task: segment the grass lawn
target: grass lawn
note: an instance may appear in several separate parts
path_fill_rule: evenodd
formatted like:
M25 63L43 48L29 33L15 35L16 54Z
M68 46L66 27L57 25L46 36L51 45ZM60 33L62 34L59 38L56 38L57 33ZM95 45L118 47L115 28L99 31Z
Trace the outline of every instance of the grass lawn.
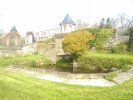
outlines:
M95 57L93 56L97 57L106 58L118 59L122 61L124 61L129 64L133 64L133 55L129 54L112 54L102 53L98 53L94 52L96 53L92 52L87 52L85 55L85 56L90 57Z
M0 68L11 65L11 64L24 65L28 64L32 61L35 60L33 61L37 61L43 59L40 55L28 55L24 56L20 56L12 57L8 57L0 58Z
M0 100L133 100L133 79L123 84L117 86L109 87L103 87L87 86L71 85L60 83L52 82L35 78L27 75L25 75L18 73L6 71L2 66L6 66L17 62L34 60L39 59L40 59L40 56L36 56L34 55L32 56L24 57L20 57L12 58L14 59L8 58L0 59Z
M61 83L57 83L43 80L35 78L25 75L12 72L5 71L4 69L0 69L0 100L132 100L133 96L133 80L131 80L123 84L117 86L109 87L101 87L87 86L69 85Z

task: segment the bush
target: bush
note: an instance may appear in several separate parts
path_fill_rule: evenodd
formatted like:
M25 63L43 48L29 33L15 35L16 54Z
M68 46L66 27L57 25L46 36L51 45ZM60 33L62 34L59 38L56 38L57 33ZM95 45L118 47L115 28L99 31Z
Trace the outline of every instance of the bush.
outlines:
M78 61L78 67L76 72L110 72L116 70L122 69L123 70L127 70L128 68L128 64L133 64L133 60L132 56L123 55L107 54L93 53L89 53L82 56L83 57L78 58L77 63Z
M133 53L133 25L130 29L129 27L129 35L130 33L129 37L129 41L128 46L130 53Z
M98 50L104 49L103 48L104 43L105 44L109 37L113 36L116 30L112 29L98 29L88 28L90 29L85 29L92 33L92 35L96 38L92 41L91 41L89 45L92 47L95 47L97 51Z
M34 52L34 55L39 55L39 51L35 51L37 52Z
M67 59L63 58L65 59L61 59L56 62L56 68L60 69L64 71L72 71L72 59Z
M32 60L30 64L30 67L37 67L37 64L35 60Z
M123 53L127 53L128 52L127 49L127 43L121 43L115 46L116 47L111 48L111 53L119 53L117 54Z
M80 30L70 33L64 37L64 39L62 43L62 45L64 52L66 52L73 55L75 57L76 57L82 54L82 52L86 51L89 47L89 45L87 45L91 42L90 41L94 40L94 36L89 31L85 30Z
M47 67L51 66L53 64L51 60L47 58L44 58L44 62L43 60L44 64L44 66Z

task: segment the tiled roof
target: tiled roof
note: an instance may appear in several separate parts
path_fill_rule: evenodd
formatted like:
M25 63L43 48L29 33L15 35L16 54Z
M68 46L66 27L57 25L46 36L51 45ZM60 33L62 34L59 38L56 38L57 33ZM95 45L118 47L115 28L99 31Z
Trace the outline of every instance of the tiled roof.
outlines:
M76 25L74 21L73 23L73 21L69 15L67 14L63 20L60 24L60 25L69 24Z

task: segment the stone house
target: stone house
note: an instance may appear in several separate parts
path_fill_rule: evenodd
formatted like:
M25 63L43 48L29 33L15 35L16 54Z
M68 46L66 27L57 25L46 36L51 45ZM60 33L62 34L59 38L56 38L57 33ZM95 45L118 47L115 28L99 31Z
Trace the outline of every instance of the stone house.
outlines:
M13 26L9 33L2 34L0 37L0 46L1 48L0 49L8 48L9 50L11 46L13 48L15 49L16 47L16 49L21 46L21 37L17 30L16 31L16 27L14 26Z

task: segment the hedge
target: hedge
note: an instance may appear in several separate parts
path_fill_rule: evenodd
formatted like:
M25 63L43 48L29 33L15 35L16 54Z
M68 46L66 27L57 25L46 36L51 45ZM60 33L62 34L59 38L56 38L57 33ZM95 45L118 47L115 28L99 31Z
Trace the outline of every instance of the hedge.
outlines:
M86 73L90 72L88 73L95 72L110 72L114 70L117 70L122 69L123 71L128 69L129 68L128 66L129 64L133 64L133 57L129 55L122 55L110 54L94 53L87 53L89 54L85 54L81 56L81 57L77 59L78 66L75 72L83 72L81 73L88 72Z
M59 70L65 71L72 72L72 60L70 59L64 59L66 58L62 59L64 58L61 59L56 62L56 68L61 69Z

